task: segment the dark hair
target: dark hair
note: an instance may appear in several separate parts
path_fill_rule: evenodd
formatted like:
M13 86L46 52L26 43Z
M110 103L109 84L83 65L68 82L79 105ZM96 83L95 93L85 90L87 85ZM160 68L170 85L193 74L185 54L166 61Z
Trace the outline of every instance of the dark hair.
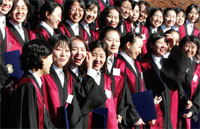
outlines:
M89 49L91 53L95 48L102 48L104 51L106 55L106 59L107 61L108 52L106 44L102 41L101 40L97 40L93 42L92 41L89 45ZM105 73L107 69L106 60L105 62L102 68L101 67L101 72Z
M130 42L132 44L136 41L136 37L138 37L142 39L142 35L139 33L132 32L128 32L125 36L121 37L120 41L121 43L120 48L124 49L127 43Z
M150 22L150 18L156 13L154 12L160 11L163 15L163 12L161 8L151 8L150 14L149 14L147 18L146 25L144 26L150 27L151 23Z
M40 10L40 20L43 21L46 19L46 12L50 12L48 13L50 14L54 11L56 7L60 7L62 11L64 9L62 7L59 3L51 1L46 1L48 2L45 2L42 6Z
M22 70L26 71L30 69L30 70L34 69L36 70L41 69L43 68L43 64L42 60L43 56L45 58L51 54L52 54L52 48L45 40L37 39L33 39L35 40L31 40L24 45L22 51L22 53L20 57L21 62L21 66Z
M105 36L106 36L107 32L114 31L118 32L119 36L120 36L120 34L118 30L119 29L114 28L110 26L106 26L108 27L104 27L101 31L99 36L99 40L102 40L102 42Z
M98 13L97 18L98 19L100 15L100 9L101 9L99 4L97 0L86 0L84 1L85 3L85 11L87 9L91 9L91 7L94 8L94 6L97 6L98 10L97 15ZM91 6L94 5L93 7ZM85 14L84 13L84 15L85 15ZM84 17L84 16L83 15L83 17Z
M153 51L151 47L150 48L150 44L153 45L154 45L156 41L160 39L165 38L165 35L161 33L157 32L158 33L155 33L151 35L150 36L148 40L147 47L147 51L150 53L154 52Z
M188 14L190 13L193 8L195 8L196 9L198 13L200 13L200 9L198 5L196 4L193 4L189 5L186 9L185 14L186 12L186 16L188 19ZM198 20L198 19L194 22L196 23Z
M190 42L188 41L192 42L197 45L197 51L195 55L197 55L199 53L200 45L200 41L196 36L192 35L190 35L192 36L188 35L184 37L181 41L179 45L180 49L181 48L183 47L185 43Z
M177 14L181 12L183 12L186 17L186 15L184 9L180 8L176 8L175 10Z
M118 0L114 2L114 6L121 7L121 6L124 1L129 1L132 5L132 0Z
M55 48L61 44L67 44L69 47L71 51L71 40L66 36L62 34L57 34L55 35L50 37L48 41L48 43L53 47L51 48Z
M100 30L104 27L106 26L106 18L111 10L115 9L119 14L119 22L117 28L118 29L120 29L120 27L122 23L123 20L121 10L120 11L119 7L113 6L109 6L105 8L101 14L101 15L98 22L99 24L99 28Z
M141 0L143 1L139 1L139 5L140 5L144 4L146 8L147 12L147 14L148 16L151 10L150 5L148 2Z
M85 4L83 0L69 0L69 2L68 0L64 6L63 18L66 20L67 19L69 19L69 17L68 17L71 7L74 3L75 1L79 2L82 9L85 10Z
M28 10L27 15L25 20L28 19L31 14L31 6L29 0L22 0L24 1L26 5ZM14 11L15 7L15 5L20 1L18 0L13 0L13 5L10 11L8 12L7 16L10 17L11 13Z
M0 0L0 7L2 5L3 1L4 0Z

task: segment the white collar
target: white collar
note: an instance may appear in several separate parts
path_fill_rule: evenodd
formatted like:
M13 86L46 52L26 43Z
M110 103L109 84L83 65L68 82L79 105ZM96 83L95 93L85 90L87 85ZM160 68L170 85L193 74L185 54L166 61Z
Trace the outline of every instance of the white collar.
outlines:
M158 68L161 69L162 67L161 61L162 57L158 57L153 54L152 53L152 57Z
M31 70L28 70L29 73L31 73L38 83L40 88L42 87L42 82L40 77L35 73Z
M130 63L130 65L132 61L134 64L134 60L128 55L123 51L121 51L120 54L122 56L126 59L126 61Z
M152 33L158 32L157 31L158 28L154 28L151 26L150 25L150 29Z
M73 73L78 77L79 76L79 72L78 67L76 67L72 65L70 65L70 67Z
M42 26L48 30L50 33L52 37L54 34L54 29L50 27L52 26L49 26L46 22L42 21L40 23L41 27Z
M17 30L19 25L22 29L22 23L17 24L17 23L11 20L8 21L11 23Z
M78 27L80 25L78 23L74 23L69 20L66 20L66 21L70 26L72 28Z
M5 16L0 14L0 21L5 21L6 19L6 17Z
M108 56L107 59L107 63L112 63L113 65L114 61L114 53L112 56Z
M81 21L81 25L85 28L89 27L89 25L83 21Z
M172 28L168 28L164 25L161 26L161 27L164 33L169 30Z
M186 25L192 27L190 26L194 27L194 24L189 22L189 20L186 20Z
M61 71L62 71L64 70L59 68L54 64L53 63L52 67L56 72L57 73Z

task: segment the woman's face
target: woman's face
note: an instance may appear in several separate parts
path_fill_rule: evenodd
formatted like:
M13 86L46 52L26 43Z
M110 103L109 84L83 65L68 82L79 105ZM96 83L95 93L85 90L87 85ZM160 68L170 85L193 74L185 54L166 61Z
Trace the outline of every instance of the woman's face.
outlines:
M111 27L116 28L118 26L119 22L119 12L115 9L111 9L106 17L105 23L106 21L106 26L113 26Z
M145 4L141 4L140 6L141 10L140 16L138 20L139 20L139 22L147 21L146 20L146 19L148 16L148 14Z
M136 22L138 19L140 15L140 12L139 5L136 5L134 9L132 9L129 17L132 22Z
M98 70L100 70L103 66L106 60L106 54L103 48L96 48L92 51L93 61L93 69Z
M119 48L120 44L120 36L118 32L116 31L108 31L105 36L103 40L103 41L107 46L108 51L108 55L110 56L116 53L118 53Z
M50 68L52 64L53 60L52 58L52 54L51 54L45 58L43 58L41 59L43 63L43 70L42 68L43 72L43 75L51 73L50 72Z
M57 47L53 49L53 62L57 67L62 69L67 63L69 59L71 54L69 46L66 42L67 41L60 41L64 43L60 43Z
M84 11L79 2L77 1L75 1L72 5L69 12L68 17L69 15L69 20L70 20L75 23L77 23L82 19L84 12Z
M165 18L164 25L169 28L170 27L171 27L175 24L176 20L176 12L172 10L169 10L166 15Z
M184 11L183 13L182 11L178 13L177 16L176 21L176 25L180 26L184 24L185 20L185 16Z
M0 6L0 14L5 16L11 9L13 5L13 0L2 0L2 4Z
M126 19L129 17L130 13L131 9L132 11L132 6L130 2L128 1L123 1L120 7L120 10L121 8L123 18Z
M187 56L191 58L195 56L197 52L197 45L194 43L190 41L189 41L185 43L182 48L185 52Z
M159 57L162 57L166 52L168 48L167 43L165 40L165 38L162 38L158 40L153 44L150 44L150 46L153 50L153 54Z
M97 5L91 5L91 8L86 9L85 11L85 15L84 19L85 23L89 24L96 20L96 19L98 15L98 9Z
M61 8L58 6L53 10L53 11L50 15L49 12L47 12L46 17L47 18L45 22L49 25L54 29L57 29L60 22L61 22L62 12Z
M137 57L141 52L141 51L143 44L143 39L139 37L135 37L135 42L133 43L127 43L127 47L126 45L127 49L127 53L132 59L136 59Z
M16 3L17 4L13 6L15 6L13 11L11 13L11 17L10 15L11 20L17 23L18 24L24 22L27 16L28 12L28 8L25 2L23 1L25 0L20 0Z
M163 21L163 15L161 11L156 11L152 16L150 19L150 24L151 22L152 27L157 28L162 25Z
M86 54L86 48L84 44L84 42L80 41L82 40L77 39L73 41L72 44L71 59L72 66L73 65L76 67L81 66L84 60L85 60Z
M197 9L194 8L191 10L192 11L188 13L188 19L190 23L195 23L199 17L199 12L198 14Z

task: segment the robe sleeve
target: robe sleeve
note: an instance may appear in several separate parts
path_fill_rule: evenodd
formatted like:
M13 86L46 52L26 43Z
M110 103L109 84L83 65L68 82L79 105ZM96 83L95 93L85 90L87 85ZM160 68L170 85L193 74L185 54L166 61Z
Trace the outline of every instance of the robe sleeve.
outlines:
M192 97L192 101L193 105L191 109L193 113L193 116L192 116L196 122L198 119L198 115L200 112L200 84L199 84L195 92L194 91L194 96Z

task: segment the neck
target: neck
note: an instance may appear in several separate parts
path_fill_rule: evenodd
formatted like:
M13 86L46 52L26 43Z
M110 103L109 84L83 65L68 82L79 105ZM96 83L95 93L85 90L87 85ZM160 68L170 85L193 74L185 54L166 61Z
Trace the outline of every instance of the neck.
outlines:
M40 69L37 70L37 72L34 68L33 71L32 69L33 73L37 74L39 77L42 77L43 73L44 72Z

